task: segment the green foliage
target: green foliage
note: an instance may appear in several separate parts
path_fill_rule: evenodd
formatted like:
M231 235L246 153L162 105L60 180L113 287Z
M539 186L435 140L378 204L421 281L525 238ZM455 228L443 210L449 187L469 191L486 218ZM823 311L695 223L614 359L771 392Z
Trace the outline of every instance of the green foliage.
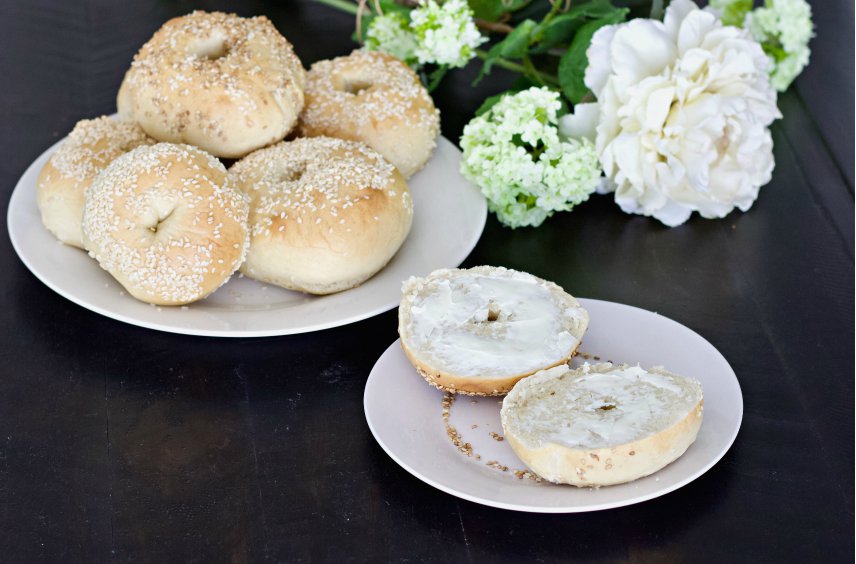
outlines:
M501 41L497 43L489 50L478 78L478 80L485 75L489 74L494 63L498 58L511 59L517 59L521 58L527 54L530 41L530 35L537 25L535 21L527 19L516 26L512 32Z
M530 4L533 0L468 0L468 3L477 18L493 22L500 20L504 15L521 9Z
M433 92L437 88L449 69L446 65L440 65L427 75L426 87L429 92Z
M583 81L587 62L586 52L596 31L604 26L623 22L633 10L643 3L650 8L651 0L625 0L620 3L629 7L616 7L611 0L573 0L567 12L562 12L565 3L561 0L553 2L528 0L467 0L477 18L493 22L502 21L511 27L511 32L501 38L486 52L478 52L484 63L474 83L477 83L497 65L521 74L521 79L508 92L487 98L476 114L486 113L503 95L526 89L531 86L548 86L561 91L565 101L576 104L589 92ZM383 11L401 12L409 17L410 8L391 0L379 0ZM448 69L441 66L424 77L430 89L435 88ZM373 16L370 12L362 16L363 38ZM727 0L739 4L747 0Z
M608 14L597 19L587 22L576 31L569 47L561 57L558 69L558 76L560 85L565 98L573 104L580 102L584 96L589 92L583 81L585 70L588 64L586 52L596 31L604 26L623 22L627 14L627 10L622 8L614 8Z
M539 39L539 49L544 50L560 45L569 45L575 33L587 20L606 18L621 10L612 6L609 0L595 0L587 3L574 3L567 13L560 14L553 18L544 28L542 35Z
M379 0L379 4L384 14L391 12L398 12L405 15L409 17L410 10L407 6L398 3L393 0ZM369 4L373 5L375 0L372 0Z
M742 27L746 16L753 9L754 5L753 0L713 0L710 4L721 11L722 15L721 17L723 24L733 26Z
M509 90L486 98L475 112L475 116L480 116L486 113L497 103L505 96L513 93L515 91Z

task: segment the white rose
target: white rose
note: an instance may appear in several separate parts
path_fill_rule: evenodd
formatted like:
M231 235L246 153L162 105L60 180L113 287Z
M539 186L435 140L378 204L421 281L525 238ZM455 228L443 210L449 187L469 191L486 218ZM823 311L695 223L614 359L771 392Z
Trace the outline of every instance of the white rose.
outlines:
M669 226L681 225L695 210L705 218L724 217L736 206L744 212L752 206L760 187L770 181L774 163L769 123L780 116L767 72L769 62L761 47L744 30L723 25L714 14L699 9L691 0L674 0L666 11L664 22L641 18L623 24L604 27L595 34L587 54L589 62L584 81L599 100L595 105L580 104L562 123L562 133L584 136L593 110L600 116L596 128L596 146L610 189L615 191L615 200L625 212L652 216Z

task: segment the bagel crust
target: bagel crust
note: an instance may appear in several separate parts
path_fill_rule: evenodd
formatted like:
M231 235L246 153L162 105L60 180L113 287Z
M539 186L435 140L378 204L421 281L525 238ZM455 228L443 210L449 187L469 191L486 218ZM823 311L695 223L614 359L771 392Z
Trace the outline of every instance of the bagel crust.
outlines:
M228 280L243 260L248 243L247 221L249 206L247 198L230 184L225 168L217 159L195 147L165 143L138 148L114 160L92 184L85 203L83 221L84 243L91 256L138 300L161 305L181 305L204 298Z
M377 151L407 178L422 168L431 157L439 131L439 112L416 74L400 60L384 53L356 50L349 55L315 63L307 74L306 103L300 118L299 132L305 136L327 136L363 142Z
M402 300L399 310L399 335L404 352L417 371L431 385L445 391L474 395L493 396L506 394L519 380L540 370L563 364L576 353L588 324L588 314L578 301L555 284L525 273L500 267L481 266L468 269L440 269L423 278L412 278L404 282Z
M83 249L82 221L85 193L95 177L117 157L139 146L154 144L155 140L151 138L135 123L116 120L106 116L79 121L42 169L38 177L36 197L43 224L62 243Z
M304 103L305 72L291 45L266 17L241 18L233 14L197 12L173 19L162 26L135 56L119 90L117 106L121 118L138 122L148 134L160 141L195 145L219 157L238 158L258 148L282 140L294 126Z
M699 381L671 373L661 368L643 369L637 366L585 363L579 370L561 366L540 372L518 383L503 400L501 418L505 438L520 459L537 474L548 481L584 487L597 487L629 482L656 472L680 457L695 440L703 420L703 391Z
M407 185L398 171L375 151L361 143L323 137L314 137L285 142L254 152L234 165L229 172L237 187L250 195L252 202L250 217L251 242L246 261L240 269L247 276L290 289L316 294L328 294L357 286L383 268L398 250L408 234L412 220L412 203Z

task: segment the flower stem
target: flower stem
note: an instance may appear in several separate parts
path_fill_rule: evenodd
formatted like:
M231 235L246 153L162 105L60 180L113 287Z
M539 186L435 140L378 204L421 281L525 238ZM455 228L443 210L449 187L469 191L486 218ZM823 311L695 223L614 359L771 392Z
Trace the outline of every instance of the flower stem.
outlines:
M337 9L351 14L356 16L359 10L357 5L347 0L314 0L317 2Z
M541 85L546 87L547 83L540 73L535 67L531 60L525 53L522 59L523 66L527 72L527 76L529 76Z
M506 69L523 74L529 74L534 73L540 79L546 83L555 86L559 85L558 79L556 76L538 71L533 67L531 70L522 65L500 57L493 59L493 64ZM485 60L489 54L485 51L480 49L476 49L475 52L478 57Z

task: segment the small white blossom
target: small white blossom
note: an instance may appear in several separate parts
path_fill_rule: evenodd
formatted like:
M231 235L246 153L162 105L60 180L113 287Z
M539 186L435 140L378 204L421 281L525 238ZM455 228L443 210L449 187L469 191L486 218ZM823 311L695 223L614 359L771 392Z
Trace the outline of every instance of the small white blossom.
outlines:
M769 124L780 115L776 105L776 94L767 76L769 61L759 45L745 30L723 24L713 13L701 10L690 0L673 0L667 9L664 20L636 19L624 24L602 27L593 37L587 55L589 63L584 80L599 101L591 106L577 105L577 115L564 117L563 129L584 131L593 111L600 112L596 128L596 148L608 182L607 190L615 190L615 200L625 212L653 216L668 226L682 225L694 211L707 218L724 217L736 207L746 212L756 200L760 187L770 181L774 164Z
M489 208L497 214L499 220L510 227L537 226L556 211L567 211L588 198L597 185L601 174L593 143L587 139L564 139L560 137L557 125L557 114L561 107L559 94L546 88L531 88L516 94L505 96L485 114L475 118L465 127L461 142L463 154L461 169L463 175L479 186L488 200Z
M764 50L774 63L771 72L771 82L777 90L784 91L808 64L810 56L809 42L814 34L810 5L804 0L767 0L765 6L748 13L743 27L749 30L754 38L761 43Z
M373 18L366 32L365 49L372 51L381 51L389 54L411 65L416 62L415 52L417 47L416 38L410 29L408 19L400 13L392 12Z
M420 64L432 63L452 67L463 67L475 54L475 49L488 39L480 34L473 20L473 13L465 0L447 0L440 5L434 0L421 0L418 7L411 12L410 27L416 38L415 56Z

